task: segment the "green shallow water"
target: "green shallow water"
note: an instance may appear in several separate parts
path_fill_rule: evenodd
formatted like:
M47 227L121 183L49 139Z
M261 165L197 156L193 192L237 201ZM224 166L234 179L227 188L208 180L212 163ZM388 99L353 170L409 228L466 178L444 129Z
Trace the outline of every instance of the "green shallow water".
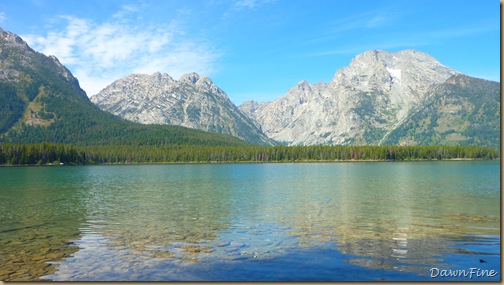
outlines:
M430 280L429 271L432 267L450 269L500 269L500 166L498 161L435 161L431 162L385 162L278 164L205 164L52 167L0 167L0 221L0 280L9 281L37 280L92 281L162 280L213 281L276 281Z

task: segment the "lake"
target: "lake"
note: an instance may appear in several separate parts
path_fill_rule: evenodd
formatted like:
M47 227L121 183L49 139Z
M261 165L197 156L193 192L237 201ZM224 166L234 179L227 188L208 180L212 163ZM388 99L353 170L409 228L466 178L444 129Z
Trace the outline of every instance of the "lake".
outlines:
M397 281L500 280L500 161L418 161L414 162L355 162L319 163L123 165L30 167L1 167L0 174L0 281L40 280L71 281Z

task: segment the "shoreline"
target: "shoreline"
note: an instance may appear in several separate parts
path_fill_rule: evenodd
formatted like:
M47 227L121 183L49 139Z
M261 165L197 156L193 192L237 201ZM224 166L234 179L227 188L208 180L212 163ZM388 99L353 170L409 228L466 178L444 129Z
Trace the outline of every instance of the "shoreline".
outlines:
M500 158L489 159L475 158L453 158L449 159L413 159L401 160L379 159L357 160L353 159L349 160L303 160L281 161L269 160L271 161L183 161L175 162L171 161L165 162L136 162L114 163L100 163L78 164L45 164L41 165L35 164L0 164L0 167L53 167L76 166L87 166L110 165L164 165L171 164L169 165L186 164L266 164L271 163L271 164L294 163L348 163L383 162L414 162L437 161L441 162L444 161L490 161L495 160L500 161Z

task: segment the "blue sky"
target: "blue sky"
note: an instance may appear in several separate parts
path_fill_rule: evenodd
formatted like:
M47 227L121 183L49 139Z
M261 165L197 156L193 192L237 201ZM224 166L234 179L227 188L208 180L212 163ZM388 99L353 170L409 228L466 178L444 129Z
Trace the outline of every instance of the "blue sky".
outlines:
M79 80L82 87L90 97L115 80L133 73L168 73L175 79L188 72L195 72L211 78L237 105L247 100L271 101L279 97L301 80L313 83L320 81L329 82L337 70L348 65L357 54L375 49L393 52L405 49L415 49L430 54L443 64L465 74L496 81L500 81L500 3L496 0L472 0L468 1L430 0L345 1L341 0L151 0L1 0L0 5L0 27L21 36L34 49L48 55L55 55Z

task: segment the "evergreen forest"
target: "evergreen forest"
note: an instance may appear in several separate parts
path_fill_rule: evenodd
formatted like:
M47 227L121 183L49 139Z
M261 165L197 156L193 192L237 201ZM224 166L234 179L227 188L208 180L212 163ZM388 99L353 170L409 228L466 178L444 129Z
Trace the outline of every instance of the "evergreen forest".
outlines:
M495 148L476 146L346 146L246 146L162 145L155 146L145 145L139 146L131 145L113 146L109 145L93 146L78 146L50 143L37 143L35 144L0 144L0 165L61 165L112 164L159 163L206 163L273 162L311 162L334 161L399 161L422 160L487 159L500 159L500 152Z

